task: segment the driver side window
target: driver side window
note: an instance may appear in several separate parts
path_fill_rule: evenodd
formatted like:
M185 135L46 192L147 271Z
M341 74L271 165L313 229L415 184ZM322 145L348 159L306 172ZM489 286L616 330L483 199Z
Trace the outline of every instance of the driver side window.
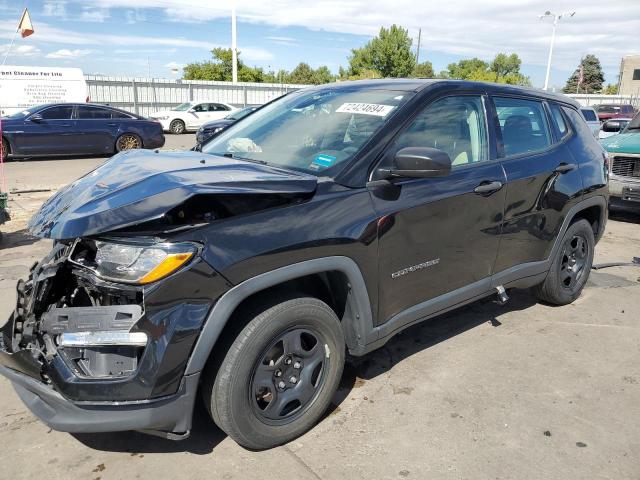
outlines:
M412 123L396 140L391 150L393 154L405 147L428 147L440 149L448 154L452 162L452 168L483 162L489 160L487 130L482 99L480 95L474 96L457 96L447 97L437 100L429 105L416 117Z

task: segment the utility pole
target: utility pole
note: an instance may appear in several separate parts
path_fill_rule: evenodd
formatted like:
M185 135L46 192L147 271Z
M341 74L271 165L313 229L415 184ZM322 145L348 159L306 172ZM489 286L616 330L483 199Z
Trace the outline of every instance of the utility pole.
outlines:
M237 63L237 42L236 19L236 2L237 1L233 0L232 5L232 82L236 84L238 80Z
M419 64L420 47L421 41L421 28L419 28L418 40L417 42L416 61L416 65Z

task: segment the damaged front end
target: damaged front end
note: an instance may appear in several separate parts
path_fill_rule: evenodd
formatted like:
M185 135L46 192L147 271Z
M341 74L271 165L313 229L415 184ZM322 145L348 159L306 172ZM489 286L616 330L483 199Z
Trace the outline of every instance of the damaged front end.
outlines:
M72 432L93 432L127 430L150 430L180 436L188 432L200 372L187 375L185 369L197 339L216 299L233 286L199 255L205 245L190 241L189 229L235 217L305 201L315 193L317 177L273 167L193 152L176 153L139 151L120 153L98 168L54 194L30 221L30 233L54 240L53 250L30 270L29 278L17 284L17 307L2 331L0 346L0 373L9 378L30 410L54 429ZM182 241L171 241L179 235Z
M2 330L0 345L0 372L12 381L19 395L36 416L55 429L72 432L130 430L150 430L176 436L183 435L190 430L192 408L198 381L197 375L183 376L190 353L214 300L228 288L227 283L207 263L200 260L197 245L185 243L168 243L142 238L125 241L108 238L56 242L51 252L31 268L28 279L17 284L17 307Z

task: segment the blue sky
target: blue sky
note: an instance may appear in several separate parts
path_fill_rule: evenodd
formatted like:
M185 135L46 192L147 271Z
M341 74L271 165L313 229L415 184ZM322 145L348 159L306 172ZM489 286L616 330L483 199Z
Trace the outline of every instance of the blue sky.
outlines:
M412 37L417 38L418 28L422 28L421 60L431 60L437 72L449 63L474 56L489 60L498 51L518 53L523 60L523 72L530 76L535 86L543 84L551 28L551 24L536 17L546 9L546 3L530 0L448 0L446 11L438 11L435 2L364 0L269 0L237 0L239 48L245 63L271 69L291 69L302 60L314 66L327 65L333 72L346 63L351 48L362 46L383 26L397 23L408 28ZM177 77L170 69L195 61L207 59L212 46L230 46L230 1L177 0L46 0L36 1L0 0L0 52L4 58L24 3L29 8L36 32L25 40L18 36L6 64L81 67L85 73L146 77L149 67L155 77ZM561 87L584 54L592 52L601 58L608 82L616 82L621 56L640 52L637 34L640 29L640 0L619 0L615 2L554 0L549 2L558 13L578 8L575 16L560 25L554 55L551 84Z

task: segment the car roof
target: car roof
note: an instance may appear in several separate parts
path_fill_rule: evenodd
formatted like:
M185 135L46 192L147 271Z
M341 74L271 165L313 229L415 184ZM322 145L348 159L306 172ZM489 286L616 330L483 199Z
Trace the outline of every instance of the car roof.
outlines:
M503 84L449 79L426 79L418 78L414 79L400 78L387 78L385 79L357 80L353 81L343 81L311 87L315 89L321 89L325 88L340 89L362 88L388 90L407 91L418 92L435 86L444 87L448 85L452 87L459 87L463 85L479 89L485 90L492 94L498 94L523 95L536 97L542 99L546 99L569 104L580 109L580 104L571 98L564 95L545 91L541 89Z
M118 108L113 106L95 103L84 103L62 102L57 103L50 103L38 105L31 107L27 107L30 108L42 109L46 108L60 106L90 106L95 107L104 108L127 114L139 119L143 117L141 117L132 112Z

